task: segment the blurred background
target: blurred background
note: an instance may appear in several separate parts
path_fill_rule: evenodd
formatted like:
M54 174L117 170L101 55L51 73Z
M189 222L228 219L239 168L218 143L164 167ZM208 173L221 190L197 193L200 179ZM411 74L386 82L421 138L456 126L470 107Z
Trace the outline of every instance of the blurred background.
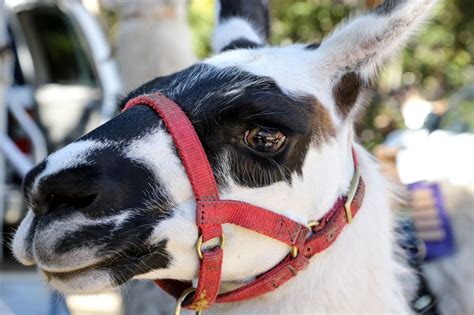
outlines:
M0 241L0 314L157 314L157 304L172 306L159 308L167 315L173 306L172 300L158 295L151 283L132 284L124 290L97 296L69 296L65 299L49 291L34 268L21 267L11 256L8 244L25 211L21 193L21 179L29 169L49 154L117 114L116 100L147 80L180 70L211 54L210 43L215 17L213 0L35 0L0 0ZM405 201L396 205L404 230L413 230L417 238L415 260L426 276L431 297L436 299L441 309L451 309L450 314L474 314L474 247L474 167L474 6L471 0L444 1L437 10L434 18L396 60L386 67L373 91L373 96L357 126L359 141L378 157L384 174L404 187L401 194ZM271 44L288 45L301 42L318 42L344 18L379 4L378 0L271 0Z

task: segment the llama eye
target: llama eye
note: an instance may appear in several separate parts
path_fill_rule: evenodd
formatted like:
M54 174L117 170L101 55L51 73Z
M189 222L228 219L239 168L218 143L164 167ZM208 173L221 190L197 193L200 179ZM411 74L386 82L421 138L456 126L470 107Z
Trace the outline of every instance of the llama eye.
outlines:
M246 145L255 150L259 152L266 153L276 153L282 148L286 141L286 136L280 131L276 129L256 127L248 130L245 132L244 141Z

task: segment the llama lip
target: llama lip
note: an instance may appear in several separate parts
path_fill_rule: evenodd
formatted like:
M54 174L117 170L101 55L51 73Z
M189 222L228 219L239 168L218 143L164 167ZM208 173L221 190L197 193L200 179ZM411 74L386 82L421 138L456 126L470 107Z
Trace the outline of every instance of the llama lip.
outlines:
M96 265L93 265L74 270L70 271L58 272L53 272L42 269L41 270L46 277L49 282L52 278L57 278L61 280L66 280L72 277L81 275L93 270L97 268L98 267L97 263Z
M115 287L120 285L137 275L146 273L152 270L166 268L169 264L171 259L165 249L168 240L163 240L157 243L140 248L135 247L124 249L118 254L108 257L104 257L101 261L75 269L49 271L42 268L40 269L49 281L54 280L66 281L78 278L85 277L100 273L109 275L113 280Z
M49 281L53 278L61 280L67 280L73 277L81 276L86 274L92 271L99 271L112 268L112 263L116 257L110 257L98 262L75 269L59 270L51 271L53 270L47 270L39 268Z
M101 292L105 290L110 290L118 286L111 276L111 271L105 268L102 268L96 265L92 265L89 267L78 269L74 271L62 272L52 272L41 270L44 275L46 282L55 289L65 294L73 294L84 293L93 294Z

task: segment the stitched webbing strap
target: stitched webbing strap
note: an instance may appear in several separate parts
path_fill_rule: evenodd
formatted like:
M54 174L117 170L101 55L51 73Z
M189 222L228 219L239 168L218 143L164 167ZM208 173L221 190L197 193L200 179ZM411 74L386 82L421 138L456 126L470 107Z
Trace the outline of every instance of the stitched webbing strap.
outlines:
M309 229L306 235L309 236L302 247L298 247L299 251L298 257L294 258L289 255L272 269L259 276L253 281L235 290L218 295L216 303L223 303L236 302L256 297L272 291L279 287L295 276L308 265L310 258L325 250L332 245L347 224L347 219L344 206L346 198L340 198L329 212L319 220L319 225L311 228L312 235L309 235ZM356 194L351 207L351 213L354 218L361 206L365 190L365 184L361 178L358 186Z
M308 233L306 226L292 220L287 217L281 215L263 208L258 207L248 203L231 200L217 200L219 201L199 202L198 207L203 215L200 218L199 225L218 225L226 223L234 224L270 237L289 245L299 245L303 244Z
M237 289L221 294L217 295L216 303L223 303L236 302L253 298L275 290L298 274L298 272L306 268L310 258L324 251L332 245L347 224L347 218L344 206L346 199L345 197L337 200L332 209L327 212L319 221L319 224L311 229L312 236L309 230L303 235L309 236L301 246L298 246L300 253L295 259L289 255L273 268L266 272L260 275L253 281ZM173 280L157 280L157 284L170 294L178 297L184 289L188 288L192 284ZM361 179L351 206L351 213L354 218L361 206L365 192L365 185L363 180ZM239 225L243 226L240 221Z

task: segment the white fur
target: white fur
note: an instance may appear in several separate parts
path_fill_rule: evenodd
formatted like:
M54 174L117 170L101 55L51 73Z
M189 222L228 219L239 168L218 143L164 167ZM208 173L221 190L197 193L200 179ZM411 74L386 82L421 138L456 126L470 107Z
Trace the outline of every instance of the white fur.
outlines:
M143 137L135 140L129 145L125 151L126 157L141 163L147 166L155 172L155 176L159 179L159 182L165 184L167 192L175 203L180 204L192 198L192 189L184 169L179 158L175 153L172 146L172 140L169 134L161 127Z
M328 71L332 72L349 70L358 70L366 80L373 79L382 63L391 57L403 48L407 41L419 28L422 23L426 21L437 1L429 0L407 0L388 15L370 14L354 18L342 24L329 36L324 39L319 49L323 56Z
M34 217L33 211L29 209L25 217L22 221L14 236L12 247L12 251L14 252L15 256L22 264L27 265L34 265L35 261L31 254L27 249L28 245L25 244L26 238Z
M264 42L262 35L252 26L250 22L240 17L232 17L218 24L214 32L212 40L212 47L214 52L218 53L226 46L236 39L243 38L248 40L257 44L263 44Z
M68 235L80 230L84 227L110 223L114 223L117 228L131 216L133 212L126 212L105 218L93 220L88 218L82 214L78 213L60 220L53 221L46 228L39 231L40 233L36 232L33 241L33 255L36 262L41 269L52 272L68 272L94 265L115 254L111 253L98 255L99 248L93 248L86 246L59 255L55 252L55 248L59 241L65 239Z
M70 273L69 276L63 279L46 276L49 285L63 293L76 293L87 292L91 294L100 292L114 288L114 281L106 270L85 269L81 271L76 271L98 263L117 253L112 252L105 254L97 255L99 248L84 247L59 255L54 251L55 245L69 234L79 230L88 225L95 225L113 222L117 228L132 216L133 212L125 212L111 217L92 220L80 214L75 215L59 221L55 221L49 225L39 233L35 233L31 251L27 251L27 245L25 239L28 233L34 214L30 209L25 217L15 235L12 248L16 258L25 265L30 265L37 264L42 271L66 273Z
M350 119L344 120L338 115L332 91L340 76L346 71L356 71L366 80L373 77L381 62L396 53L429 13L435 1L408 1L386 16L371 14L353 20L337 30L314 51L305 49L300 45L287 47L229 51L207 60L208 64L223 68L236 67L254 74L271 77L288 94L309 94L314 96L325 106L338 130L335 143L330 143L317 150L310 150L306 158L302 178L293 178L292 184L278 183L264 188L250 189L232 185L222 193L222 197L247 201L273 210L303 222L320 217L327 211L338 195L346 191L352 172L350 150L354 140ZM347 227L333 246L313 259L307 270L276 291L263 297L244 302L213 307L209 313L243 314L372 313L410 313L404 287L411 287L413 283L401 283L408 272L395 256L394 237L392 230L392 214L389 206L386 186L374 163L362 149L358 148L361 169L367 188L363 206L353 224ZM253 277L275 265L289 250L286 246L258 234L227 224L224 228L226 240L223 274L224 287ZM188 254L192 251L197 232L193 224L193 204L189 203L187 211L181 209L171 220L162 222L156 229L154 241L164 238L171 238L167 248L174 253L175 260L171 268L144 275L153 278L168 277L186 279L197 272L197 258ZM177 233L180 238L172 238ZM399 26L395 31L393 25Z
M90 294L95 294L99 293L113 289L113 281L107 271L101 270L85 270L73 275L66 279L60 280L54 277L47 280L48 284L60 292L67 294L74 294L80 292L87 292Z
M393 249L390 244L394 243L390 231L391 214L386 199L380 192L380 187L384 185L383 181L377 173L371 160L362 150L358 150L361 161L361 169L366 181L376 185L368 187L364 205L355 219L352 225L345 228L340 237L328 250L313 258L307 269L282 287L264 297L235 304L217 306L209 313L224 314L295 314L360 313L408 313L408 308L396 276L396 270L400 268L393 258ZM267 257L272 249L264 244L260 244L260 248L249 248L249 256L266 253ZM232 254L232 248L226 248L226 258ZM241 258L232 267L237 267L243 263ZM330 191L338 188L331 186ZM330 197L324 197L330 202ZM253 243L247 243L246 248Z
M208 312L222 314L283 314L376 312L381 313L408 313L408 308L397 275L405 268L394 259L394 240L391 232L391 214L386 195L380 193L385 185L372 160L360 147L358 153L364 180L372 185L368 186L363 206L353 223L344 230L338 241L329 249L314 258L307 269L283 287L263 298L226 306L217 306ZM333 203L339 191L347 191L347 182L330 180L331 175L325 175L325 170L299 178L295 177L296 183L292 185L277 183L274 187L270 186L254 190L235 186L221 197L248 201L294 218L303 223L321 217ZM269 269L288 254L289 248L284 244L253 232L229 224L223 227L226 238L223 274L224 288L253 277ZM192 280L197 273L198 257L193 254L197 231L194 219L194 202L188 202L175 209L173 218L161 222L156 228L150 242L155 242L169 238L168 250L173 253L173 265L169 268L148 273L136 278L171 278ZM339 170L348 174L352 168L352 161L348 158L335 163L328 169ZM318 158L318 152L314 151L308 155L304 168L312 168ZM335 144L329 144L323 155L334 157L337 162L338 151L331 148ZM315 202L320 202L328 207L317 207ZM301 300L315 303L297 303ZM336 303L335 298L345 302Z

